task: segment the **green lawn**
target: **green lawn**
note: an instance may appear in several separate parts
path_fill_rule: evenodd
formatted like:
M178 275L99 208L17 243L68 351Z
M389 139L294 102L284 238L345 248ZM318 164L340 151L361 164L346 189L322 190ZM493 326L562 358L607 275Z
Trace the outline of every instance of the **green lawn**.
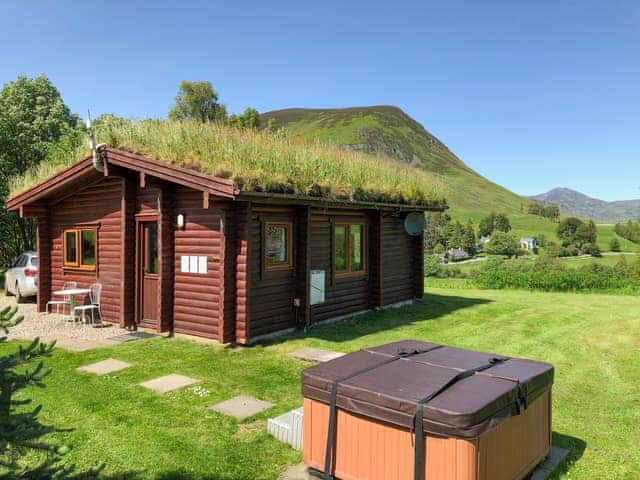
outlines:
M640 376L640 302L633 296L623 296L476 290L433 287L460 283L430 281L423 301L410 308L370 313L346 322L320 326L264 346L233 349L205 345L177 339L159 339L140 341L83 353L57 352L49 364L54 370L46 389L31 391L38 401L44 404L43 418L57 426L76 428L67 437L75 447L68 460L87 468L102 459L113 479L137 475L141 478L275 479L284 466L299 461L301 456L264 434L265 419L301 404L299 374L308 364L286 358L285 353L305 345L347 352L391 341L414 338L551 362L557 367L554 391L554 442L571 449L571 458L557 479L632 479L640 469L640 427L640 395L637 387ZM240 423L207 411L205 405L245 392L275 403L276 408ZM201 398L192 389L161 396L142 389L137 383L172 371L198 377L209 394ZM74 372L77 366L111 357L135 363L134 367L115 375L99 377Z

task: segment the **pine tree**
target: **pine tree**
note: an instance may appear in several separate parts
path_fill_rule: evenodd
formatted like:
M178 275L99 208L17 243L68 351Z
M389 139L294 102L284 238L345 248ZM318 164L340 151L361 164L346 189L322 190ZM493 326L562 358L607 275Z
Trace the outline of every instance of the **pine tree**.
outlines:
M0 479L27 479L31 480L50 479L90 478L96 475L100 469L79 476L74 473L74 467L61 465L61 458L69 451L69 447L55 445L44 440L45 435L58 431L55 427L42 424L38 418L42 406L27 409L26 406L31 404L31 400L22 395L16 398L16 394L31 386L44 387L43 381L50 373L41 360L32 368L32 361L49 357L52 353L55 342L43 345L37 337L26 347L18 346L16 351L0 356ZM8 307L0 311L0 329L4 335L0 339L0 344L6 343L8 330L23 321L23 316L16 316L17 309Z

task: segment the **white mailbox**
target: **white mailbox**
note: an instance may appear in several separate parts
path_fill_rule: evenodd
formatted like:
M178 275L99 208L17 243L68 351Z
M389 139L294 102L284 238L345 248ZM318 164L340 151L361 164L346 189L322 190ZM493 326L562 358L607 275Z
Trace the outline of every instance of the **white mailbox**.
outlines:
M310 304L314 305L322 303L325 301L325 270L311 270L310 295Z

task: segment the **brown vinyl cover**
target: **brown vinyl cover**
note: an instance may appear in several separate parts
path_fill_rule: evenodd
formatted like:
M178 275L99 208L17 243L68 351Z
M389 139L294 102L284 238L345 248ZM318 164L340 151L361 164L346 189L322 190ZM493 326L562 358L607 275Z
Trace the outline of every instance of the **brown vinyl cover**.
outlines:
M503 359L507 357L418 341L407 340L362 350L306 369L302 374L302 392L304 397L329 404L333 382L369 368L375 368L339 382L336 404L338 408L384 422L411 429L418 402L439 390L461 372L476 368L497 358ZM512 416L517 414L552 385L554 376L553 366L546 363L521 359L509 358L455 383L424 405L424 431L433 434L466 438L475 438L490 430ZM375 367L401 353L434 349L430 351L405 356Z

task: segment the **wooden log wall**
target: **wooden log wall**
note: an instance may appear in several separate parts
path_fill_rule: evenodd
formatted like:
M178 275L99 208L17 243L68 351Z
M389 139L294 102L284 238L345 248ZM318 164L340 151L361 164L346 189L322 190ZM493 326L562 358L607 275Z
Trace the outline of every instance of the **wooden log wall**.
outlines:
M99 282L103 285L101 302L104 321L120 323L122 298L121 293L122 229L121 207L122 191L122 181L117 178L104 178L51 205L51 291L61 290L65 281L76 281L79 288L88 288L92 283ZM96 226L98 231L98 264L95 271L83 271L63 268L63 231L67 228L82 226ZM79 305L84 302L85 298L79 297Z
M130 174L122 178L121 214L122 234L122 254L121 269L122 273L121 290L121 299L122 297L120 324L121 327L129 327L134 325L135 321L135 292L136 285L135 281L136 275L135 271L136 245L135 216L137 181L136 175Z
M381 232L382 264L382 283L383 305L387 305L412 299L416 296L418 277L422 278L422 251L420 246L419 253L417 245L422 245L421 237L412 237L406 234L404 227L404 217L397 214L388 214L383 216Z
M38 225L37 230L38 273L37 275L38 283L37 306L38 312L45 312L47 303L51 298L51 243L52 238L51 231L51 219L49 209L45 209L37 218Z
M220 304L218 341L221 343L227 343L235 341L236 325L236 277L237 273L236 262L236 243L237 239L236 228L235 208L231 205L224 209L224 213L222 219L222 245L221 249L222 253L221 263L223 284L221 293L222 301Z
M251 240L249 232L251 220L251 204L237 204L234 209L236 240L235 244L236 286L235 284L236 297L235 318L236 316L235 332L236 342L241 343L248 343L250 334L249 321L250 308L248 291L249 287L248 262L249 251L251 244Z
M293 252L294 264L291 268L283 269L268 269L264 261L264 230L267 222L290 222L294 230L291 234L295 244L296 232L296 212L293 208L253 207L249 229L250 243L248 265L250 276L249 303L257 307L251 310L250 327L252 338L291 328L296 326L296 313L293 303L296 293L296 279L295 260L298 245L293 245Z
M223 267L223 250L224 246L222 227L224 212L211 201L208 208L203 208L203 196L201 192L183 187L176 187L172 217L182 213L185 217L185 228L174 230L174 284L173 327L175 332L219 340L219 327L222 309ZM181 257L192 256L207 256L207 274L181 272Z
M312 306L312 318L315 322L370 309L370 264L365 273L360 275L341 277L337 276L334 271L333 240L333 225L337 222L357 222L365 224L370 246L371 228L369 215L364 212L332 210L328 212L320 209L313 209L311 213L311 236L310 240L311 262L311 268L325 270L326 274L326 286L325 303Z

